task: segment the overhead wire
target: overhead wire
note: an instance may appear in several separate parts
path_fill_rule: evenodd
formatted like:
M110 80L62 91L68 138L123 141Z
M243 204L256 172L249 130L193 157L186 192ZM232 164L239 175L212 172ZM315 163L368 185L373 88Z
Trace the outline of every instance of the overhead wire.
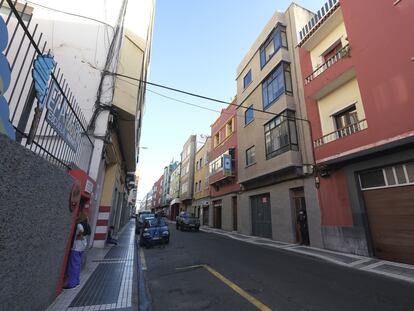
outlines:
M25 1L28 3L50 10L64 14L73 16L89 20L95 21L95 22L103 24L112 28L113 29L115 28L111 25L103 21L90 17L74 13L65 11L50 7L31 1Z

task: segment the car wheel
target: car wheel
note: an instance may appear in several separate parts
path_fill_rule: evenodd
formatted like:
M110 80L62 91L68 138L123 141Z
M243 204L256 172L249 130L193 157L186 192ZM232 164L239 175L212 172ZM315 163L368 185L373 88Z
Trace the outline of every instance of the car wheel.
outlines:
M183 231L184 231L184 227L182 226L180 226L180 230Z
M199 232L199 227L196 227L195 230L195 232Z
M179 225L177 223L176 225L176 229L178 230L179 229Z
M169 239L165 241L165 244L169 244Z

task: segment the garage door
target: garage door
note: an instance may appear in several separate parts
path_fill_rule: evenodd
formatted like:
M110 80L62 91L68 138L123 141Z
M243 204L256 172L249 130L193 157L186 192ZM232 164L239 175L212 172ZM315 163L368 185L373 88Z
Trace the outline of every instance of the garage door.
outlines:
M250 198L251 202L252 227L252 235L257 236L268 238L272 238L271 215L270 202L270 198L269 194L263 194L265 195L254 196Z
M359 174L364 197L374 250L376 257L388 260L414 264L414 173L414 164L410 164L400 165L371 171Z

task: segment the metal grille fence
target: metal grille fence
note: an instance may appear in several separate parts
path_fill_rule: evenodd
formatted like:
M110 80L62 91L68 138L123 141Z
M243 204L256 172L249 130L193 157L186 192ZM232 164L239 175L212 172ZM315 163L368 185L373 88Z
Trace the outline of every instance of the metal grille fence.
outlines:
M11 0L0 0L0 13L7 26L9 38L7 48L3 51L11 67L11 80L10 85L4 95L9 105L10 115L10 120L16 132L16 141L52 163L63 168L77 167L87 172L93 147L93 142L87 133L87 122L75 97L57 65L53 68L50 80L45 82L49 85L49 90L43 101L39 102L36 96L35 83L32 72L40 69L33 65L35 60L50 53L47 49L47 42L42 39L43 35L38 29L38 24L33 25L31 11L27 6ZM52 111L51 105L45 105L45 102L55 104Z

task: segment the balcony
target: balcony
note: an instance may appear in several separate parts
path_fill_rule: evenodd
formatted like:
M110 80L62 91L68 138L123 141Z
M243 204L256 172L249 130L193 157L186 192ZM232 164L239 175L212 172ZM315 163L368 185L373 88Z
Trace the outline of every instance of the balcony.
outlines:
M349 56L350 54L350 48L348 44L341 49L334 55L331 57L324 63L316 68L310 75L305 78L305 85L309 84L309 83L328 69L342 59Z
M346 137L363 130L367 129L368 127L366 119L364 119L360 121L352 124L325 135L315 140L314 143L315 148L319 147L333 141Z

